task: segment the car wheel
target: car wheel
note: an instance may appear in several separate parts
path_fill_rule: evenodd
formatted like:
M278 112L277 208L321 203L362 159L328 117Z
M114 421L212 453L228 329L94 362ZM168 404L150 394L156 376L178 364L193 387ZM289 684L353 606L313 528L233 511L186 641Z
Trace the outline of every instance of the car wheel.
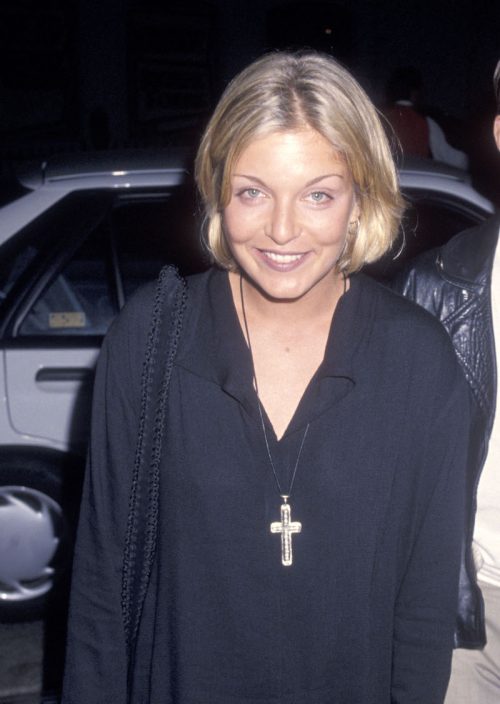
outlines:
M22 452L0 460L0 620L6 621L32 619L42 616L52 601L66 595L74 534L76 510L81 481L81 466L72 469L72 491L67 491L68 477L68 458L55 455L50 457L23 456Z

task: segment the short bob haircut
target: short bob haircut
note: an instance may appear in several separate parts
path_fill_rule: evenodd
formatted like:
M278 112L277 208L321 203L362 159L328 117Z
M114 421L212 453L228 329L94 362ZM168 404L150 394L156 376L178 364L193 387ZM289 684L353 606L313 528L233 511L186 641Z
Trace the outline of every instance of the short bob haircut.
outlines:
M374 105L350 73L331 57L315 52L274 52L265 55L247 67L228 84L210 120L200 143L195 164L196 181L204 203L207 245L215 262L227 270L237 268L223 233L223 212L231 197L230 180L232 171L239 156L250 142L275 132L312 128L325 137L345 160L353 178L356 196L360 212L359 222L349 227L346 245L337 265L339 270L349 274L378 259L389 250L396 236L403 208L396 171L387 138Z

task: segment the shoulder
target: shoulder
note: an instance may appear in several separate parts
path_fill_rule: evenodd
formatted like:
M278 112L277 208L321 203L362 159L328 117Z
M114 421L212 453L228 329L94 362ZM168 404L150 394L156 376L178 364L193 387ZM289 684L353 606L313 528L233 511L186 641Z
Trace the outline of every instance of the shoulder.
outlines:
M372 352L380 367L389 370L395 388L403 388L410 404L423 404L427 409L438 408L451 397L465 408L468 408L468 387L462 370L460 366L451 340L445 328L438 319L427 310L377 282L369 282L371 292L375 293L373 323L370 338Z
M474 282L490 267L496 247L500 226L500 217L497 215L474 227L463 231L456 235L440 249L441 267L446 274L467 281Z
M188 295L192 305L196 305L196 300L203 292L210 275L210 270L204 273L185 277L180 276L175 268L169 266L162 269L158 278L139 287L129 299L112 324L106 337L109 342L120 344L126 340L139 341L147 336L156 308L161 308L163 315L168 316L175 304L176 298L180 295Z
M396 290L392 287L377 281L368 276L361 275L361 284L365 290L365 296L368 295L376 304L375 313L379 322L385 322L400 325L407 327L423 326L425 328L441 329L442 326L424 309L409 299L403 296Z
M500 226L500 217L497 215L476 226L462 231L454 236L443 246L429 250L412 260L394 280L390 285L393 289L405 295L411 295L412 290L420 284L424 286L441 281L445 277L473 283L489 268L496 248Z
M449 364L455 365L455 357L452 344L446 331L442 325L429 311L386 286L363 275L362 283L374 306L374 319L373 334L381 338L385 338L385 343L391 346L402 364L406 364L412 359L426 364L436 360L442 354Z
M128 338L133 339L142 338L141 333L145 333L152 311L157 283L156 281L151 281L141 287L130 297L125 305L113 322L106 336L106 340L107 344L119 344Z
M172 322L171 318L179 295L187 298L188 309L196 309L208 286L214 270L182 278L174 267L165 267L157 280L151 281L141 286L130 298L113 322L104 340L104 347L120 356L128 355L130 364L134 367L134 360L142 360L147 345L148 337L156 326L163 322L167 325Z
M185 289L185 281L172 266L162 270L158 279L147 283L138 288L130 297L111 325L104 339L100 357L102 366L105 360L107 368L111 367L115 376L129 380L132 387L137 387L149 340L155 323L157 326L162 316L168 318L169 314L173 308L176 297Z

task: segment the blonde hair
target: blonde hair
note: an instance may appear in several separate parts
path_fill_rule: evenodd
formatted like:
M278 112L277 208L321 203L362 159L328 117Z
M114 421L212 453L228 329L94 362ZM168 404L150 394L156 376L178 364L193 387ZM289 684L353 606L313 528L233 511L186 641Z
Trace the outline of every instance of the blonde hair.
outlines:
M230 177L238 157L252 140L276 132L311 127L327 139L344 158L353 178L360 217L356 227L348 230L346 246L338 263L338 269L350 273L381 257L391 246L397 233L403 207L395 168L386 135L374 106L364 91L346 69L329 56L310 51L301 53L276 52L265 55L246 68L229 83L210 120L201 141L195 163L196 181L205 206L207 244L215 263L232 270L236 266L224 236L222 214L230 199Z

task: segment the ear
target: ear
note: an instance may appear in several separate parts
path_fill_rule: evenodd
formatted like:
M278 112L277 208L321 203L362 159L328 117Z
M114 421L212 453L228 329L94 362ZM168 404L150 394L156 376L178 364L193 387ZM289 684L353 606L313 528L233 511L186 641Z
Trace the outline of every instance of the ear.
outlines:
M350 215L350 222L353 222L359 220L361 213L361 209L359 205L359 201L357 196L356 196L354 201L353 208Z
M500 115L497 115L494 121L493 128L493 132L497 148L500 152Z

